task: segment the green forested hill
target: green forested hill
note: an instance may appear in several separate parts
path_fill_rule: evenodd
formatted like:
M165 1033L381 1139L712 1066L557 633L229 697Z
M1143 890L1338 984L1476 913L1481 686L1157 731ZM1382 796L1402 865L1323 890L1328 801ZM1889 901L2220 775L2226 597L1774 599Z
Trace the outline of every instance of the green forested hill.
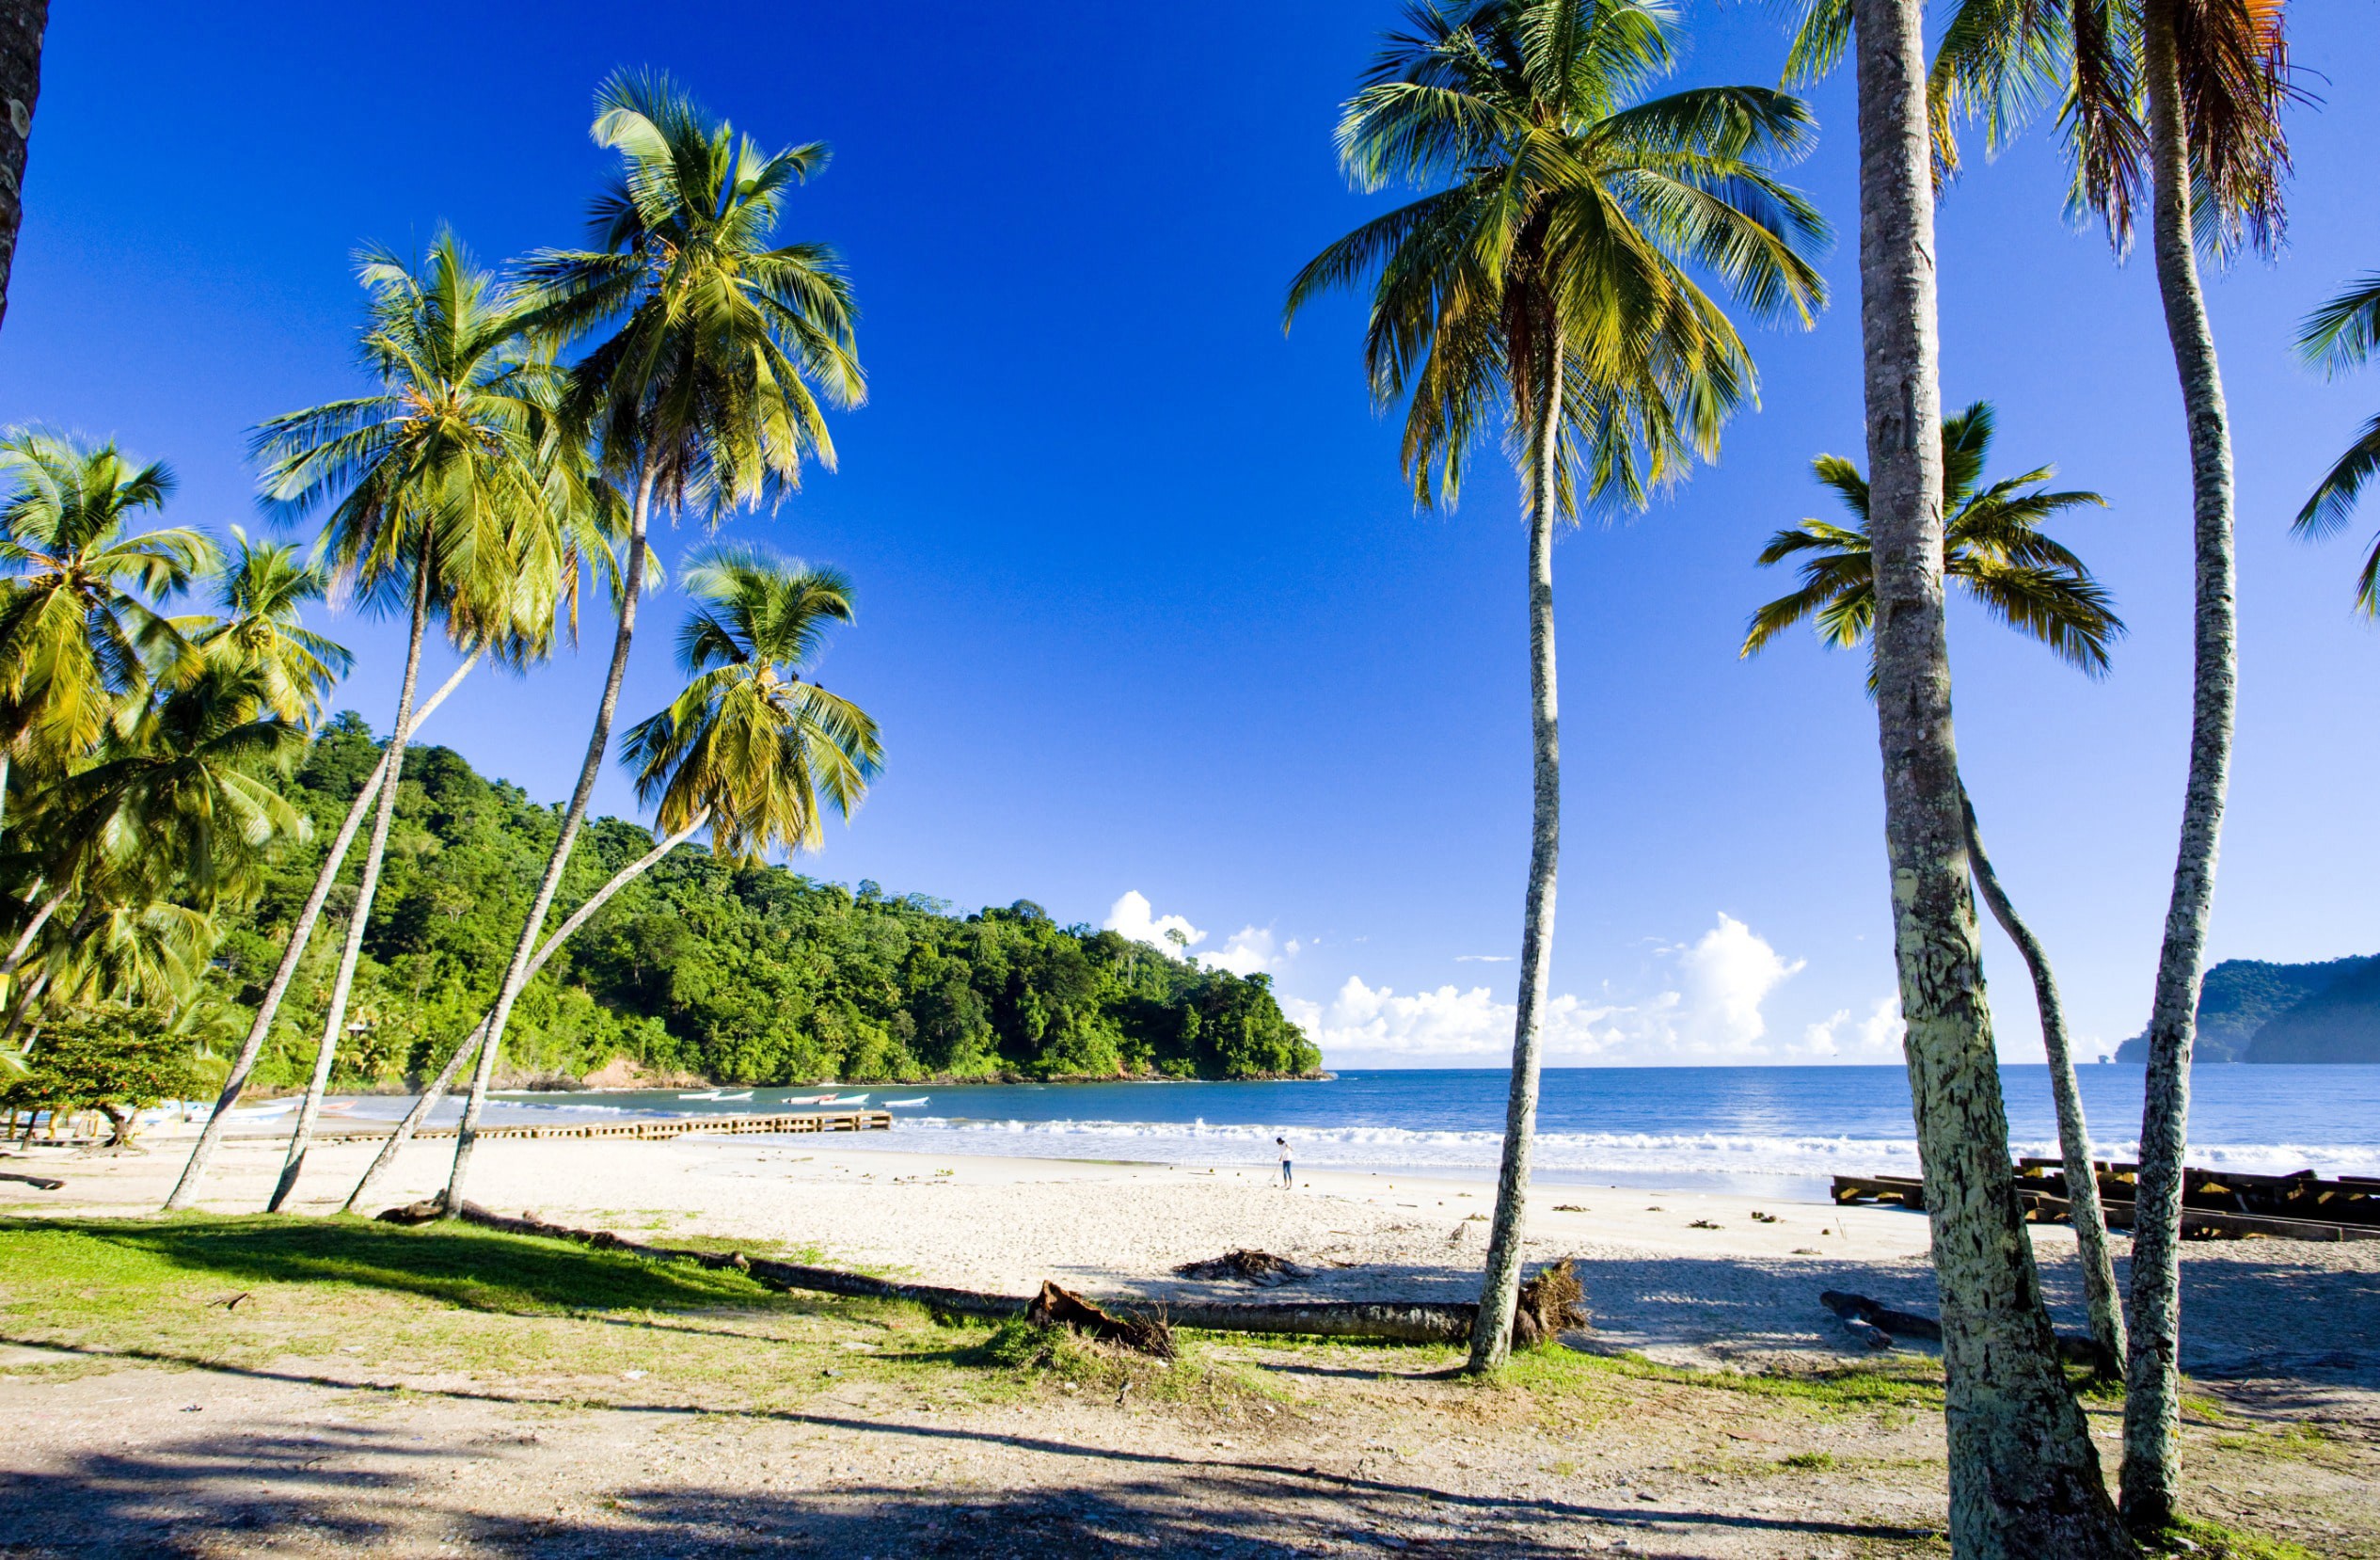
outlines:
M2380 958L2347 958L2326 962L2293 964L2229 959L2209 969L2201 980L2195 1057L2209 1062L2304 1060L2380 1061L2380 1013L2369 990ZM2115 1056L2119 1062L2146 1062L2146 1033L2124 1042ZM2364 991L2361 1003L2329 1001L2333 989ZM2320 1024L2305 1025L2300 1016L2322 1015ZM2292 1037L2274 1043L2273 1036Z
M1010 1074L1241 1077L1313 1072L1320 1054L1281 1013L1264 978L1200 970L1110 932L1059 926L1029 901L960 916L938 900L821 883L782 868L733 868L686 846L612 899L526 992L506 1044L509 1074L581 1076L617 1057L724 1081L764 1084ZM408 751L396 821L359 967L341 1083L392 1082L436 1066L477 1020L495 988L554 834L555 813L440 747ZM263 898L225 936L214 976L226 998L252 1005L320 866L320 852L378 756L367 726L349 713L325 730L292 792L316 821L316 845L281 861ZM356 851L278 1025L263 1075L291 1081L309 1066L353 895ZM652 844L644 828L605 818L583 834L552 921Z

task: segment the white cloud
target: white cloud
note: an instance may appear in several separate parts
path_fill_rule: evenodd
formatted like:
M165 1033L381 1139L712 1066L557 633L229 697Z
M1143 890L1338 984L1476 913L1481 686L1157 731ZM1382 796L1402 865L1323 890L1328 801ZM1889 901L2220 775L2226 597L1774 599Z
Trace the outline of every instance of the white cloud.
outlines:
M1454 957L1457 963L1500 963L1513 962L1514 955L1462 955Z
M1223 969L1243 977L1275 970L1301 949L1295 938L1277 944L1273 931L1250 925L1229 937L1218 951L1200 956L1200 962L1210 968Z
M1204 941L1207 934L1180 915L1154 915L1151 902L1137 890L1127 891L1115 901L1102 928L1155 947L1174 958L1182 958L1184 949ZM1180 934L1178 939L1168 936L1168 932Z
M1116 900L1102 927L1152 947L1178 960L1183 958L1241 976L1277 970L1302 949L1297 939L1278 940L1271 929L1249 925L1227 938L1217 950L1202 954L1189 952L1206 941L1208 934L1179 915L1157 915L1150 901L1137 890L1129 890Z
M1897 993L1877 998L1867 1016L1853 1023L1850 1010L1838 1010L1826 1020L1805 1026L1802 1043L1787 1053L1848 1062L1891 1062L1899 1060L1902 1028Z
M1722 913L1710 931L1688 945L1660 948L1661 955L1676 961L1674 981L1635 1001L1588 1002L1574 994L1549 998L1543 1019L1544 1059L1549 1063L1665 1063L1764 1060L1781 1054L1806 1054L1822 1027L1831 1044L1838 1020L1814 1028L1803 1044L1780 1047L1769 1039L1764 1001L1782 983L1804 968L1804 961L1785 959L1745 924ZM1292 1017L1324 1048L1326 1060L1340 1065L1432 1063L1493 1065L1509 1055L1517 1007L1499 1000L1488 987L1452 985L1404 995L1350 976L1326 1006L1302 1000L1283 1002ZM1866 1030L1880 1020L1863 1024L1857 1044L1868 1045Z

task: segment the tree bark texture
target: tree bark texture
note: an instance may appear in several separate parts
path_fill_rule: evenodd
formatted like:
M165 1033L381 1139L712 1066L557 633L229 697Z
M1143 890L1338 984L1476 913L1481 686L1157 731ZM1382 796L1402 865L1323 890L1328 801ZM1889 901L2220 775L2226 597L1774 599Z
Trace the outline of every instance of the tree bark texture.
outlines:
M1980 963L1953 731L1944 616L1937 286L1922 0L1854 0L1860 150L1862 325L1877 615L1875 665L1894 922L1907 1057L1943 1318L1952 1550L1964 1560L2063 1560L2131 1553L2082 1416L2059 1365L2009 1165L2007 1131Z
M641 477L631 517L627 565L613 650L579 781L562 821L555 845L491 1011L487 1029L458 1130L455 1153L445 1199L448 1209L460 1208L477 1132L511 1012L528 979L528 969L600 773L631 648L643 575L646 532L656 475L649 468Z
M1559 333L1548 326L1541 340L1531 503L1528 585L1531 692L1532 774L1531 852L1526 890L1514 1047L1497 1197L1481 1297L1469 1341L1468 1368L1477 1372L1499 1366L1509 1356L1524 1252L1526 1203L1541 1067L1541 1033L1549 983L1549 947L1553 932L1561 820L1555 632L1551 558L1558 504L1563 393L1563 345Z
M41 931L69 897L71 882L62 885L40 905L4 961L0 961L0 979L12 977L29 955Z
M475 1057L487 1033L488 1022L484 1016L418 1098L357 1184L341 1211L353 1212L365 1201L372 1187L445 1095L463 1066ZM650 852L618 872L573 913L540 947L532 962L524 981L533 979L559 948L616 894L706 826L711 814L706 807L681 831L658 843Z
M2191 457L2196 595L2192 731L2181 836L2158 968L2150 1029L2131 1278L2132 1314L2121 1492L2125 1520L2139 1533L2162 1531L2178 1517L2179 1242L2196 1013L2226 799L2236 696L2232 457L2225 400L2194 248L2191 181L2175 49L2174 0L2150 0L2143 7L2143 36L2150 113L2153 256L2163 308L2182 389Z
M2100 1355L2099 1371L2103 1377L2120 1374L2127 1352L2126 1334L2088 1133L2059 995L2046 952L2027 923L2019 915L1983 847L1972 802L1961 789L1967 849L1975 881L1997 921L2023 958L2033 983L2050 1073L2055 1116L2094 1345Z
M0 321L5 319L9 281L22 222L22 187L26 167L31 128L40 89L41 56L47 18L47 0L0 0L0 105L5 122L0 122Z
M293 1190L303 1167L343 1028L354 979L384 862L386 846L402 781L403 764L430 611L431 568L426 536L418 561L407 650L386 762L387 772L379 791L354 907L334 979L314 1067L292 1135L283 1168L266 1210L278 1212Z
M292 927L284 952L209 1119L165 1208L168 1212L184 1208L195 1199L220 1139L228 1114L240 1098L308 947L311 935L362 820L374 804L390 771L387 752L364 783L325 855L313 888ZM482 652L474 651L412 717L407 728L407 738L436 709L476 665Z

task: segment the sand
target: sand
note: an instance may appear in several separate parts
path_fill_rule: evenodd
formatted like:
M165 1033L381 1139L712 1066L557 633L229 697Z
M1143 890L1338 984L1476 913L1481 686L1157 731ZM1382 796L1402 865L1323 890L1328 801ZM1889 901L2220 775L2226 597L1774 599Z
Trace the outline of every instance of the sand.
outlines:
M1484 1183L1320 1170L1284 1191L1270 1165L1217 1170L1160 1165L909 1153L831 1136L778 1138L684 1137L661 1141L487 1139L477 1152L472 1197L492 1208L644 1235L699 1234L813 1250L817 1260L955 1286L1029 1295L1045 1277L1097 1296L1246 1297L1246 1285L1178 1281L1173 1268L1237 1248L1261 1248L1315 1270L1291 1293L1330 1298L1466 1299L1474 1297L1494 1187ZM1528 1224L1530 1262L1571 1258L1582 1272L1598 1347L1634 1349L1680 1365L1794 1363L1860 1352L1817 1298L1822 1289L1851 1289L1908 1309L1936 1308L1925 1218L1906 1211L1636 1188L1557 1186L1531 1194ZM2266 1391L2300 1408L2380 1391L2380 1245L2250 1241L2193 1244L2185 1250L2185 1369ZM0 1203L16 1211L143 1213L155 1209L180 1169L187 1139L160 1133L140 1153L75 1155L32 1151L70 1183L55 1194L7 1186ZM227 1138L203 1205L221 1212L260 1209L279 1166L280 1144L262 1136ZM373 1145L333 1141L316 1148L293 1209L326 1213L343 1200ZM2061 1328L2085 1329L2072 1236L2058 1227L2032 1231L2045 1289ZM442 1185L452 1142L411 1144L373 1202L383 1206L431 1194Z

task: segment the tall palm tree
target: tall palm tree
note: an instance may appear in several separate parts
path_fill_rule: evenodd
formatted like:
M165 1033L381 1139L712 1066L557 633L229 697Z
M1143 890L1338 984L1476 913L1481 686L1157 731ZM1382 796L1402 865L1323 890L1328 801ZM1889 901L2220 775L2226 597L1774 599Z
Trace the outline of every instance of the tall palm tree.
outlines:
M855 707L802 677L831 623L851 621L851 586L838 572L780 563L754 549L718 549L695 559L681 581L690 594L705 603L680 630L680 660L692 680L669 708L630 729L622 758L637 775L641 798L659 803L656 847L612 875L541 945L528 968L531 979L603 904L708 824L715 852L741 861L816 849L821 840L819 800L849 818L881 766L881 744L873 720ZM484 1019L419 1097L350 1195L344 1209L354 1212L484 1042L489 1024Z
M1986 486L1982 480L1995 424L1991 404L1978 402L1945 420L1943 432L1945 511L1944 574L1974 600L2092 677L2104 673L2112 642L2124 631L2104 589L2072 553L2043 532L2042 523L2063 511L2105 501L2098 493L2045 489L2055 470L2046 467ZM1977 889L2026 963L2037 998L2092 1329L2102 1374L2118 1374L2126 1352L2125 1334L2087 1130L2055 975L2039 940L2015 908L1982 846L1971 800L1963 804L1970 865ZM1813 464L1818 480L1837 493L1852 518L1848 526L1810 519L1777 533L1756 559L1765 567L1799 558L1802 587L1762 607L1753 614L1740 654L1753 656L1795 624L1813 619L1822 642L1840 648L1871 643L1875 613L1874 564L1868 537L1869 490L1860 469L1841 456L1820 455Z
M1407 402L1401 458L1419 502L1455 499L1470 448L1500 422L1520 469L1529 539L1533 808L1513 1064L1497 1205L1470 1361L1484 1370L1505 1359L1516 1295L1556 887L1560 802L1551 553L1557 519L1577 517L1577 485L1635 503L1715 447L1722 420L1755 390L1752 358L1726 314L1692 273L1714 274L1755 315L1809 318L1823 291L1810 256L1825 240L1821 219L1772 169L1805 148L1811 120L1801 101L1762 88L1707 88L1648 97L1674 63L1667 8L1639 0L1467 0L1411 8L1342 112L1337 138L1348 176L1365 190L1400 183L1429 192L1331 245L1293 279L1287 315L1325 292L1372 283L1365 367L1378 402Z
M1788 58L1787 80L1815 80L1851 55L1856 73L1864 425L1871 488L1870 537L1877 602L1874 660L1889 875L1907 1062L1944 1318L1951 1543L1962 1557L2120 1556L2133 1549L2106 1492L2086 1422L2063 1375L2010 1170L2007 1128L1986 997L1952 716L1945 617L1934 139L1928 101L1924 0L1813 0Z
M320 566L302 562L294 546L251 540L241 527L232 526L233 548L215 581L217 616L203 626L192 626L189 636L207 663L253 668L259 687L260 707L282 721L310 728L320 715L329 691L353 664L348 649L302 625L302 608L324 600L330 583Z
M440 232L418 270L381 249L362 253L358 277L371 300L361 356L381 382L378 392L287 414L262 424L254 438L264 500L293 518L329 505L322 544L335 585L384 612L402 603L408 615L408 640L383 778L401 777L422 651L434 616L468 649L550 619L559 533L548 501L547 421L515 350L518 324L451 232ZM183 1208L197 1194L227 1113L245 1086L327 892L324 880L299 917L281 964L167 1208ZM325 1073L335 1051L378 881L398 788L380 786L352 916L329 998L315 1072ZM301 1158L311 1121L301 1120L293 1139L293 1165ZM544 611L523 610L522 593L543 591ZM543 648L533 626L524 654Z
M785 197L825 165L825 148L813 144L770 153L703 111L665 75L618 74L599 89L593 136L622 156L622 168L592 206L594 248L536 253L521 268L524 316L540 339L556 344L602 336L574 368L565 407L600 450L605 467L630 491L627 576L621 593L614 646L579 779L492 1009L460 1126L445 1205L458 1211L480 1121L509 1022L599 775L632 643L651 511L657 502L677 514L692 508L716 521L733 509L772 503L797 483L804 457L834 458L818 397L848 406L864 399L850 290L832 250L816 243L774 244Z
M16 430L0 438L0 479L13 484L0 506L0 571L10 577L0 599L0 796L5 796L9 761L36 749L65 756L89 753L125 697L146 692L154 665L177 660L188 650L175 626L140 597L161 601L214 568L217 549L203 533L185 528L131 529L141 511L161 509L174 489L174 475L163 463L136 464L109 442L93 445L40 430Z
M2236 689L2234 479L2229 421L2198 267L2201 248L2225 258L2245 247L2270 254L2284 233L2290 154L2282 117L2293 88L2282 0L1965 0L1935 74L1994 120L1994 135L2013 134L2033 103L2060 99L2073 172L2069 211L2099 215L2119 254L2131 244L2135 213L2146 199L2159 294L2182 391L2191 460L2195 597L2192 732L2179 842L2152 1002L2132 1267L2132 1319L2121 1490L2123 1517L2138 1533L2157 1534L2176 1521L2179 1477L2179 1240L2191 1059L2232 742Z
M22 188L26 164L32 122L40 90L41 52L47 18L48 0L14 0L0 8L0 107L5 107L5 126L0 126L0 317L5 317L8 291L22 218Z
M2296 343L2307 360L2335 374L2365 364L2380 342L2380 272L2360 279L2307 316ZM2325 536L2343 526L2366 486L2380 470L2380 416L2374 416L2322 478L2295 518L2293 529L2303 536ZM2380 615L2380 538L2376 538L2365 560L2357 580L2357 605L2367 615Z

